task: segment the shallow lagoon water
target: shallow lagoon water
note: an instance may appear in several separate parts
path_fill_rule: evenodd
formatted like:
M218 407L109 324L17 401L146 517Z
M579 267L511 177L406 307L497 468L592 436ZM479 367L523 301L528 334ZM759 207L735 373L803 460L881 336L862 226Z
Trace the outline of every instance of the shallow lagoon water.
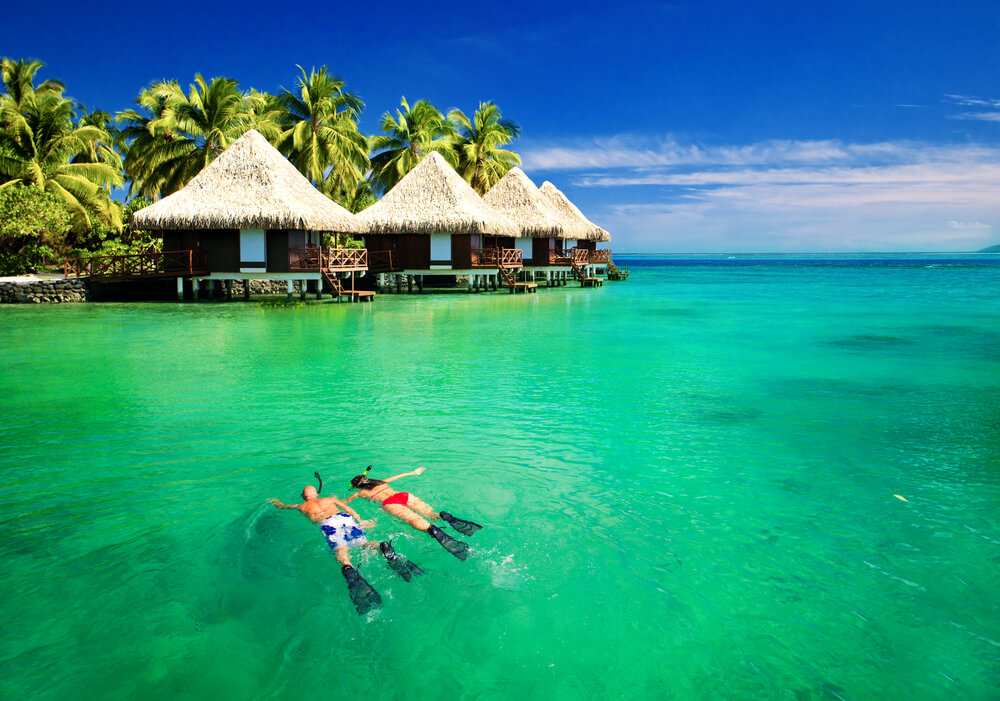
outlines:
M536 294L381 296L373 305L115 304L0 308L0 545L3 555L0 648L0 696L7 698L279 698L318 693L357 698L758 698L827 699L995 698L1000 669L1000 269L995 260L907 257L900 260L635 260L632 280L595 289L543 288ZM383 596L383 608L369 617L355 614L338 568L314 525L265 503L269 496L290 502L319 469L330 493L348 494L347 480L371 462L375 477L427 466L426 474L400 483L433 505L487 526L469 539L476 554L465 563L365 503L355 505L427 575L407 585L373 553L355 556L359 569Z

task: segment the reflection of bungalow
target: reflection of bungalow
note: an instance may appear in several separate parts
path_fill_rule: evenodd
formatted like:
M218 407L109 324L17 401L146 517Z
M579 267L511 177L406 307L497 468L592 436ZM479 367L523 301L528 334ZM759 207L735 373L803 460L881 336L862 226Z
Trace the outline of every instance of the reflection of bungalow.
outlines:
M565 233L561 215L520 168L513 167L483 197L484 201L513 222L519 229L519 235L515 242L516 247L522 251L525 274L530 281L538 277L546 280L550 285L565 281L571 270L569 255L563 244Z
M485 202L437 152L430 152L379 201L356 215L362 228L371 270L380 273L401 275L423 287L424 276L447 275L469 275L469 290L492 283L495 288L499 279L513 285L513 275L522 265L523 251L516 247L517 227Z
M249 294L248 280L286 281L289 295L295 281L299 279L303 296L307 288L320 292L323 281L339 289L339 276L352 275L367 268L363 251L348 252L344 249L321 249L321 232L358 233L359 228L354 216L319 192L297 169L255 130L244 134L179 191L133 214L132 227L162 232L164 252L191 251L200 259L197 271L190 275L196 298L200 281L230 286L233 280L243 280L245 294ZM183 277L178 277L178 294L183 294Z
M567 249L578 251L573 256L574 270L580 278L593 276L598 266L607 267L610 275L619 271L611 259L611 249L597 249L597 242L607 242L611 240L609 233L589 220L564 194L550 182L546 181L538 188L547 198L552 207L561 215L566 239L565 245ZM584 271L582 277L578 267L582 267Z

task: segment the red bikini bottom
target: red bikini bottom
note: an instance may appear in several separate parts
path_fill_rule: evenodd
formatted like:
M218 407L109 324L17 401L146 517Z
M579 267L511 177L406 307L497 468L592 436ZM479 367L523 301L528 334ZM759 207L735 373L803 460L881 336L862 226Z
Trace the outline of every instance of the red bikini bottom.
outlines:
M383 501L381 506L384 508L385 506L397 504L398 505L407 506L409 497L409 493L403 492L398 492L388 497Z

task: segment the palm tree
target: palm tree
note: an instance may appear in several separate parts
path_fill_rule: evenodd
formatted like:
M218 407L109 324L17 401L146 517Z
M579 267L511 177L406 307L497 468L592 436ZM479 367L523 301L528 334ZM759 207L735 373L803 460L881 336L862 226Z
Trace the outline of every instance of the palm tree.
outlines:
M278 96L252 89L243 96L249 116L251 127L263 135L272 144L276 143L282 134L282 119L284 115Z
M326 194L333 195L343 188L344 183L354 184L363 179L363 172L369 168L367 139L358 131L357 122L364 105L360 98L344 91L345 82L329 74L326 65L318 71L314 69L307 75L302 66L297 66L301 72L297 94L287 89L277 98L283 111L284 130L277 141L277 146L307 178Z
M23 111L36 96L40 98L48 96L62 97L65 87L62 82L54 80L48 80L38 86L34 86L34 78L38 70L45 65L39 61L26 62L22 59L16 62L5 58L0 63L0 75L6 89L6 93L4 97L13 102L12 106L18 111Z
M62 96L64 86L58 81L46 81L36 88L33 84L35 74L42 65L38 62L11 61L5 58L0 65L0 70L6 91L0 98L0 189L13 186L18 183L39 188L58 197L65 205L75 229L89 229L95 220L117 229L121 226L120 209L109 198L109 189L123 184L120 169L109 155L109 162L89 161L82 155L103 153L103 145L111 144L112 138L106 130L92 123L74 123L74 104Z
M253 120L236 81L220 77L207 81L199 73L186 95L176 81L162 81L142 91L136 101L141 110L130 109L120 113L118 119L126 125L122 133L130 146L124 163L126 177L132 181L131 192L152 199L170 194L180 189L253 125Z
M397 109L395 119L388 111L383 115L381 125L383 134L370 137L371 150L378 153L371 158L372 179L376 186L384 192L388 191L430 151L439 151L452 166L457 165L457 159L452 146L454 128L435 107L425 100L417 101L411 109L404 95L401 101L402 110Z
M521 159L516 153L499 148L510 143L520 135L520 129L517 124L510 120L503 119L499 107L491 101L480 104L471 121L461 110L455 109L448 113L448 118L454 126L457 133L455 146L458 156L458 171L480 195L484 194L513 166L521 163Z
M101 110L89 111L83 105L78 105L81 115L77 121L77 126L94 126L104 131L109 137L106 141L93 142L89 145L87 150L75 156L72 162L93 163L105 163L121 172L123 168L123 164L119 149L124 150L124 144L121 139L121 133L110 114Z
M121 225L120 209L109 199L108 190L123 184L120 169L105 162L86 162L74 160L78 155L98 151L101 144L109 143L111 138L105 130L93 125L74 125L73 120L73 106L71 102L55 95L40 97L37 93L28 103L29 107L24 113L16 112L10 105L13 101L5 97L0 135L0 189L19 183L36 187L57 196L65 203L75 229L89 229L95 219L117 230Z

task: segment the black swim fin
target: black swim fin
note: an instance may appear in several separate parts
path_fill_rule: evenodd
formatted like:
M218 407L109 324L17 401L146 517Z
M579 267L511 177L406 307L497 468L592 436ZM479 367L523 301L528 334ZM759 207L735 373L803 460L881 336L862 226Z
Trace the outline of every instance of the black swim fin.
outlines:
M468 556L469 545L465 543L457 540L445 533L437 526L431 525L427 532L434 538L449 552L459 559L465 561Z
M377 591L367 582L353 566L344 565L341 570L347 582L350 596L359 614L365 614L373 608L381 605L381 598Z
M414 575L421 575L425 573L420 567L397 554L394 550L390 542L384 541L380 543L380 549L386 559L388 564L392 570L409 583Z
M476 531L482 528L482 526L473 522L457 518L445 511L440 511L440 517L456 530L464 535L470 536Z

